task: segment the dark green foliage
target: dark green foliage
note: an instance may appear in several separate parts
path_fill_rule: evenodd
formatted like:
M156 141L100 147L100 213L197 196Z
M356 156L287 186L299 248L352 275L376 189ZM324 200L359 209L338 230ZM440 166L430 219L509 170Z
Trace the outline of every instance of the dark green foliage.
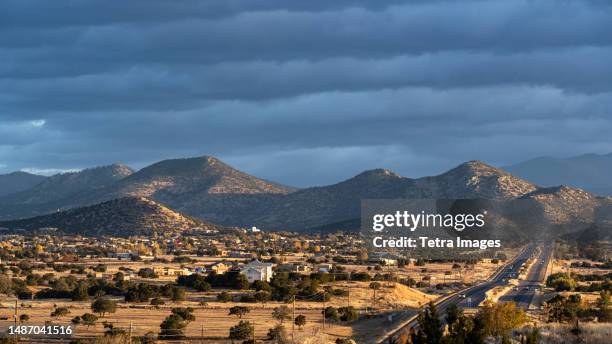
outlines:
M206 277L202 275L198 274L193 274L186 276L179 276L177 280L177 285L188 287L196 290L197 291L201 291L203 292L211 290L211 284L206 281Z
M103 318L106 313L114 313L116 310L116 304L114 301L107 299L97 299L91 304L91 308L93 312L98 313L99 313Z
M150 298L157 294L157 291L152 288L149 284L145 283L140 283L135 286L129 288L124 299L128 302L148 302Z
M300 328L306 324L306 317L303 315L297 315L294 320L294 324Z
M153 279L153 278L157 278L159 277L152 268L141 268L137 273L139 277Z
M548 287L555 288L556 291L569 291L575 289L576 285L576 281L569 276L565 273L554 273L547 277L546 284Z
M581 299L579 294L574 294L567 297L560 295L556 295L546 303L548 311L548 321L561 322L575 320L581 311Z
M195 316L193 314L193 308L187 307L189 308L173 308L171 314L167 317L164 320L160 325L160 332L159 337L163 339L178 339L184 337L184 330L188 324L190 322L195 320Z
M441 321L438 316L436 308L432 301L431 301L424 311L420 312L418 318L419 328L417 331L417 338L419 341L413 344L440 344L442 339ZM425 342L421 342L424 338Z
M229 333L229 338L232 340L245 340L251 338L254 331L254 326L248 321L244 321L242 320L236 325L230 328Z
M245 306L234 306L229 309L229 315L235 315L239 318L241 318L245 315L250 312L250 308Z
M58 307L51 312L51 317L59 317L67 315L70 313L69 309L66 307Z
M231 302L233 298L232 297L229 293L224 291L225 292L222 292L217 295L217 299L222 302Z
M94 325L98 318L96 315L90 313L86 313L81 316L81 322L82 324L87 326L88 327Z
M325 308L324 313L325 318L328 319L335 321L339 321L340 320L340 316L337 309L335 307L329 306Z
M340 320L346 322L352 322L358 320L359 316L358 312L354 307L350 306L348 307L342 307L338 308L338 312L340 316Z

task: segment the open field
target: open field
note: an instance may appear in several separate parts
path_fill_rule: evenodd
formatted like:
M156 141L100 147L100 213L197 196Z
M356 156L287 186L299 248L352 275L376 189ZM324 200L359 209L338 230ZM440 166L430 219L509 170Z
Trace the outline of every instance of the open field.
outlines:
M116 312L99 319L96 325L88 328L81 325L77 326L76 336L102 335L104 331L102 321L108 321L121 328L129 329L131 323L133 335L142 336L149 332L159 333L159 325L170 313L171 307L191 307L195 309L194 314L197 319L188 325L185 332L187 336L201 336L203 331L206 338L219 340L228 336L229 328L241 320L237 317L228 315L230 306L246 306L252 310L242 318L255 324L255 334L257 338L264 338L270 328L278 323L270 317L274 308L282 305L293 306L281 302L251 303L207 301L203 307L198 300L213 300L216 292L201 293L189 292L185 302L170 302L158 308L150 305L126 303L120 298L116 298L118 305ZM367 282L347 282L343 283L334 283L334 288L347 288L350 292L350 297L334 297L324 305L338 307L350 305L359 309L365 314L375 309L390 309L397 308L406 309L419 307L435 297L397 283L387 283L377 293L376 303L373 299L373 290L369 288ZM46 300L18 301L19 307L18 314L26 314L30 317L29 324L41 324L51 319L50 314L55 307L68 307L70 314L52 320L57 324L68 324L74 316L91 313L90 302L74 302L64 299ZM295 301L295 315L306 315L306 325L301 329L295 328L300 337L310 335L322 329L323 321L322 316L323 302L313 302ZM356 331L371 329L373 325L380 326L388 325L389 321L386 316L378 316L371 319L365 319L349 325L327 321L326 333L333 337L350 337ZM1 321L0 325L12 324L13 305L15 301L5 300L0 309L0 315L9 317L9 321ZM287 321L287 328L291 330L291 321Z
M564 324L547 324L542 327L540 331L541 335L541 344L572 344L576 343L597 344L609 344L612 337L612 327L610 324L602 323L586 323L580 325L581 330L581 334L575 334L571 332L572 325Z

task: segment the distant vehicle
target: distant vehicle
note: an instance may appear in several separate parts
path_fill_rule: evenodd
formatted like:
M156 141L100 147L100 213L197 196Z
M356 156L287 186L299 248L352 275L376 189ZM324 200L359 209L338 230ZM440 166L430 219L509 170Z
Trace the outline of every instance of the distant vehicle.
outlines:
M464 294L460 294L460 297L464 299L466 298L466 295Z

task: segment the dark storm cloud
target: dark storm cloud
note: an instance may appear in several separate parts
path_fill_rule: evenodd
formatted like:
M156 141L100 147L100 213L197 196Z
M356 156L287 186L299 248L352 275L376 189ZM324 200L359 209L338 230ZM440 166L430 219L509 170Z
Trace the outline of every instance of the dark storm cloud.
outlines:
M470 158L502 164L539 155L561 155L612 151L607 133L612 127L612 61L612 8L608 1L266 1L132 1L119 5L101 1L3 1L0 6L0 172L18 169L63 169L80 168L119 160L138 166L164 158L204 154L217 155L250 172L289 184L302 185L334 182L368 168L387 167L409 176L436 173Z

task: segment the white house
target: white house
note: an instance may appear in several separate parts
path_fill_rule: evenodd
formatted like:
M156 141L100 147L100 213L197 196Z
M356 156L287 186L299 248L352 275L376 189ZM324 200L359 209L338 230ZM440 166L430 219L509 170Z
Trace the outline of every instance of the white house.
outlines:
M272 267L275 265L271 263L264 263L257 260L255 260L241 267L241 273L245 275L250 283L258 280L263 281L269 282L273 276L273 272Z

